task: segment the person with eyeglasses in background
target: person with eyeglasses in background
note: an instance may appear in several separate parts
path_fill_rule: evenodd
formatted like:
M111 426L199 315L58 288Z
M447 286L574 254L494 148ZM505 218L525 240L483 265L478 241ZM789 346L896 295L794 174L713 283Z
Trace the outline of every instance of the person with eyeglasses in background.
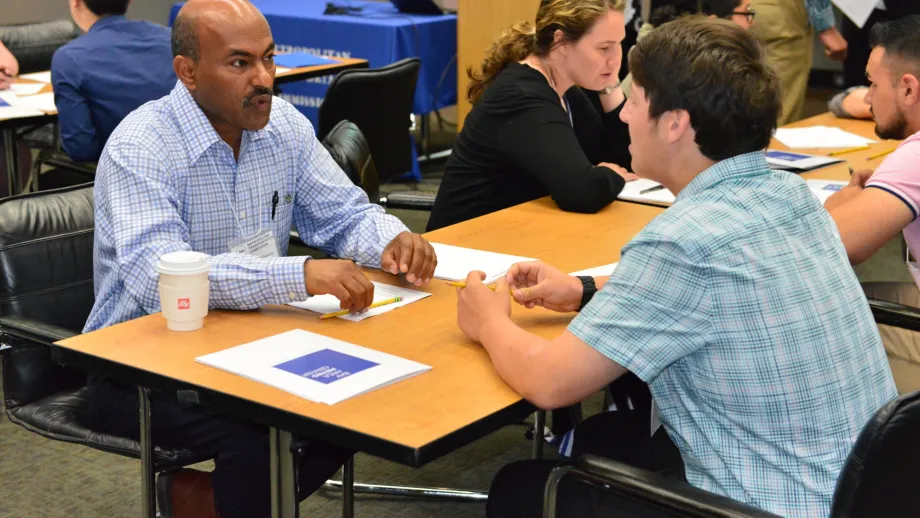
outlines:
M648 20L641 28L638 35L637 41L641 40L657 27L686 15L703 15L730 20L745 29L750 29L754 24L756 13L750 6L750 0L664 0L652 3L652 10ZM621 84L624 94L628 97L631 92L632 78L631 74L627 74Z

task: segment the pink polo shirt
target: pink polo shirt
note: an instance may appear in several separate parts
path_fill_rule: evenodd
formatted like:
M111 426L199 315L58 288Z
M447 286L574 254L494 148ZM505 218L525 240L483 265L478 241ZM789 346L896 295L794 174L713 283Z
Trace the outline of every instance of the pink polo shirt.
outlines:
M920 132L917 132L903 141L894 152L889 155L876 170L865 186L882 189L902 200L913 213L914 220L904 228L903 234L909 250L914 258L920 258L920 220L917 219L920 214ZM910 271L916 284L920 289L920 273L915 264L909 263Z

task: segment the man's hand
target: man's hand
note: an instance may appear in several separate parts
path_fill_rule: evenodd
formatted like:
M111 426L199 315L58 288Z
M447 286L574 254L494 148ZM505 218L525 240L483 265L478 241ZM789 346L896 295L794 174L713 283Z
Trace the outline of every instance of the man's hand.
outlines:
M612 170L623 178L627 182L633 181L639 178L636 174L630 172L624 168L618 165L606 162L602 162L596 165L602 166Z
M324 260L308 259L304 266L306 290L311 295L318 295L331 294L340 300L340 307L354 314L365 310L373 303L374 286L351 260Z
M848 202L857 196L864 189L865 185L874 172L872 169L862 169L851 174L851 178L847 186L831 196L825 201L824 206L826 210L830 211Z
M512 295L516 302L531 309L536 306L541 306L557 312L569 312L579 310L583 293L583 285L577 278L566 274L557 269L542 262L532 262L518 263L512 266L506 275L505 280L513 287Z
M487 276L482 271L475 271L468 274L465 288L458 288L458 326L468 337L478 342L482 341L483 330L491 320L498 318L509 318L511 311L511 307L508 295L509 286L505 279L499 279L496 284L496 290L492 291L481 282Z
M846 56L848 43L834 26L828 29L819 33L819 38L824 46L826 55L829 59L837 61L843 61Z
M406 274L406 279L417 286L427 285L433 276L437 263L437 258L433 247L420 235L408 232L402 232L391 241L384 250L381 259L381 266L383 270L395 275L402 273Z
M14 81L19 72L19 66L17 60L0 41L0 90L7 89Z

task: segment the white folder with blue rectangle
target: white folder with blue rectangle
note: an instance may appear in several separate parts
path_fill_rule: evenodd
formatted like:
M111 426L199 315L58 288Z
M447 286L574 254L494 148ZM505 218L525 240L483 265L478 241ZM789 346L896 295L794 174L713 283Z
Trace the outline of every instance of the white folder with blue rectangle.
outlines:
M315 402L332 405L358 395L389 385L430 370L429 366L370 349L299 329L287 332L196 358L197 362L266 384Z

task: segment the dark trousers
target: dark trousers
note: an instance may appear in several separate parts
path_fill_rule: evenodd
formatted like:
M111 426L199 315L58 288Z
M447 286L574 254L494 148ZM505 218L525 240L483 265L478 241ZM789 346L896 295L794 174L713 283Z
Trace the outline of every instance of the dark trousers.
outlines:
M683 463L678 450L662 427L650 438L650 420L648 411L618 411L594 415L575 428L573 458L586 454L598 455L685 481ZM487 518L541 518L545 485L550 473L557 463L551 460L528 460L510 464L501 469L492 482L487 507ZM557 500L557 516L587 518L607 516L628 517L647 516L648 510L630 509L631 504L598 488L567 478L560 485Z
M269 436L267 427L231 417L210 412L197 405L180 403L164 395L153 394L151 398L151 418L152 438L155 444L178 448L186 448L214 457L215 469L212 476L216 509L222 518L260 518L270 516L270 479ZM137 390L104 378L91 376L89 382L89 398L88 418L93 427L111 434L137 439L139 431ZM320 442L312 442L299 458L298 495L302 499L311 494L339 469L354 452Z

